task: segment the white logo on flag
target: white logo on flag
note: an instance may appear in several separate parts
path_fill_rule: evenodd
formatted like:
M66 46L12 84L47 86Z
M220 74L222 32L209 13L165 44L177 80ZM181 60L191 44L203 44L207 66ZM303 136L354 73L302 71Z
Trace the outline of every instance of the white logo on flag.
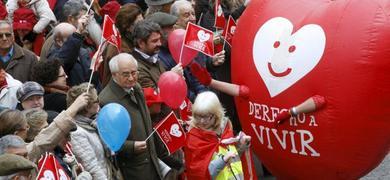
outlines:
M182 132L180 130L179 125L175 123L175 124L172 125L170 129L170 133L171 135L176 137L178 138L182 136Z

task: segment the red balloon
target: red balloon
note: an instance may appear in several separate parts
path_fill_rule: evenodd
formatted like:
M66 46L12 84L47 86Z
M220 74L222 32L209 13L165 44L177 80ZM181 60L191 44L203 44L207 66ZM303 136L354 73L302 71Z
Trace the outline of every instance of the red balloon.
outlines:
M183 47L183 50L182 55L181 62L183 67L187 65L197 56L198 52L195 50L188 48L184 46L183 45L183 41L185 36L185 33L186 31L182 29L177 29L175 30L169 34L168 39L168 43L169 49L174 60L178 63L180 62L180 54L182 45Z
M232 58L232 82L250 87L251 95L248 100L236 98L236 104L244 132L251 135L254 151L272 174L281 179L357 179L365 175L381 162L390 149L390 70L390 25L388 0L361 1L353 0L337 1L303 0L299 1L283 0L268 1L260 0L251 2L240 19L233 39ZM282 110L286 110L303 102L314 94L325 97L327 104L323 109L288 120L277 128L274 125L275 116Z
M158 86L160 91L160 95L165 104L174 109L176 109L180 107L180 106L183 102L184 101L187 94L187 86L184 79L179 75L171 71L167 71L162 74L161 75L158 82Z

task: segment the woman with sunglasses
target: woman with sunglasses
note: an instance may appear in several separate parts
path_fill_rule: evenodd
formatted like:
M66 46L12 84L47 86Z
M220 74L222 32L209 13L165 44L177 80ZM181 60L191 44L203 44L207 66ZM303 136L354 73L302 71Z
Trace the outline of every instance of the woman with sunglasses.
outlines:
M215 93L209 91L198 94L192 107L192 114L189 131L187 134L186 144L184 148L187 177L189 179L244 179L244 175L240 158L239 159L241 153L248 149L251 137L241 133L238 137L233 137L233 130L231 122L225 115L225 111Z

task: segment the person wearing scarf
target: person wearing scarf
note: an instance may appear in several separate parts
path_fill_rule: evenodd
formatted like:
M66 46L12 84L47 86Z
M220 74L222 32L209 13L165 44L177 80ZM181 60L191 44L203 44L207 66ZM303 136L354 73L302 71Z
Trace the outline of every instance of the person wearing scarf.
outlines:
M116 170L110 160L111 154L108 148L104 146L98 134L96 121L95 119L96 115L100 109L97 92L97 91L92 84L89 88L88 93L89 98L87 106L84 109L80 110L74 118L77 126L77 130L71 133L71 138L70 143L74 154L80 162L84 169L92 175L93 179L98 180L102 180L121 179L119 171ZM83 83L73 87L68 91L67 96L67 101L68 105L72 104L77 97L81 94L87 91L88 83Z
M41 61L37 62L34 66L32 72L32 79L36 82L43 86L45 91L44 98L44 105L45 103L44 109L59 112L67 108L66 99L66 94L69 88L67 84L67 76L62 66L61 62L57 59L51 59L53 60Z
M189 131L187 135L186 143L184 147L187 179L191 180L194 179L235 179L237 180L244 179L244 171L249 170L243 168L240 157L241 154L248 149L251 137L242 133L236 137L233 136L233 128L231 123L225 115L224 109L215 93L209 91L205 91L197 96L192 107L192 114Z

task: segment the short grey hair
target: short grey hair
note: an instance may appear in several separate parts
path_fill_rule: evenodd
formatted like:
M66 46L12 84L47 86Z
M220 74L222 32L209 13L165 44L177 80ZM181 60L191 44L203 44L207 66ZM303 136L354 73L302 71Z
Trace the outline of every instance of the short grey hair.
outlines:
M127 53L121 53L117 55L112 58L109 62L109 68L111 72L111 73L115 73L119 71L119 61L132 61L136 66L138 70L138 64L134 57L131 55Z
M135 47L139 47L138 42L140 40L146 42L147 40L153 32L155 32L161 34L162 34L161 29L161 27L156 23L152 21L148 20L145 20L138 22L135 26L133 33L133 42Z
M12 148L18 148L25 147L26 145L26 144L21 137L14 135L7 135L0 138L0 155L5 154L6 150L11 147Z
M76 30L76 28L71 24L64 22L62 23L60 23L54 27L53 32L53 36L55 40L59 35L62 35L62 32L67 31L71 31L75 32Z
M13 35L13 26L11 22L7 20L0 20L0 26L4 24L9 25L11 27L12 33Z
M170 14L178 17L179 17L180 13L180 9L183 7L187 6L192 7L191 2L190 2L186 0L177 0L171 5Z
M87 10L87 9L84 5L82 1L78 0L68 0L64 5L62 9L62 18L64 19L60 20L63 22L67 20L67 17L71 16L74 17L78 16L81 10Z

